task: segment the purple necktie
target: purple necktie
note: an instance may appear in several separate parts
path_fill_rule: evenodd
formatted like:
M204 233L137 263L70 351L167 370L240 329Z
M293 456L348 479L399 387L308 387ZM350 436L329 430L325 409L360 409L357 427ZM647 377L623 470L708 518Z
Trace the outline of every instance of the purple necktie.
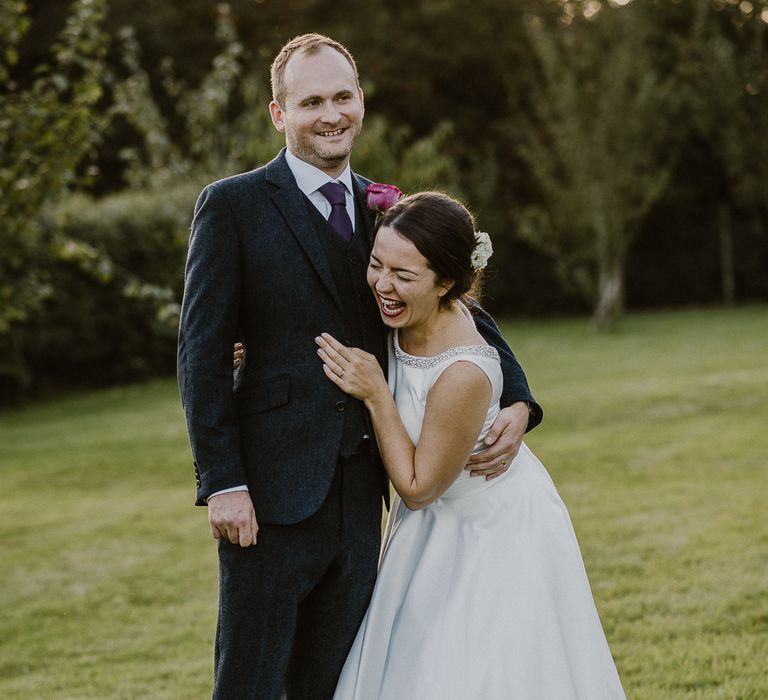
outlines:
M345 186L340 183L329 182L319 188L319 190L331 205L331 211L328 221L340 236L347 242L351 240L353 233L352 224L346 206Z

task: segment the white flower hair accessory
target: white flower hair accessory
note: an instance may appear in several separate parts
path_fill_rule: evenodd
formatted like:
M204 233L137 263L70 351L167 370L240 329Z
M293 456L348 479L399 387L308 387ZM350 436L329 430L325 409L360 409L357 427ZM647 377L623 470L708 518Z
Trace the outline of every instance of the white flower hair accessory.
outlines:
M486 267L489 259L493 253L493 248L489 234L483 231L477 231L475 235L476 244L471 257L471 265L474 271L483 269Z

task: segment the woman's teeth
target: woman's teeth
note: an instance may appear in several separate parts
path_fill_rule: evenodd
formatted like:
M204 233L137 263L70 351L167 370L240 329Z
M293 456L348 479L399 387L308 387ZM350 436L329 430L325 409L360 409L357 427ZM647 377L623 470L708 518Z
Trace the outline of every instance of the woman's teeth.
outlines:
M404 303L379 297L382 310L385 315L392 317L397 316L404 311L405 307Z

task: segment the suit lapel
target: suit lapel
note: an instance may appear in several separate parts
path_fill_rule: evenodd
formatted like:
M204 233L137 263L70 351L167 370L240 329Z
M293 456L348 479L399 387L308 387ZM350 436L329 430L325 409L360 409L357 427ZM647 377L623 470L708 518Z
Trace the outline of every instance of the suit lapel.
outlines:
M342 307L327 258L308 214L304 195L299 189L285 160L284 149L276 158L267 165L267 180L277 187L271 198L283 217L292 233L305 252L309 260L339 307Z
M367 239L367 249L370 251L373 245L373 232L375 223L373 214L369 208L367 202L365 195L366 189L370 182L364 178L353 173L352 178L357 210L359 214L358 219L363 222L363 232Z

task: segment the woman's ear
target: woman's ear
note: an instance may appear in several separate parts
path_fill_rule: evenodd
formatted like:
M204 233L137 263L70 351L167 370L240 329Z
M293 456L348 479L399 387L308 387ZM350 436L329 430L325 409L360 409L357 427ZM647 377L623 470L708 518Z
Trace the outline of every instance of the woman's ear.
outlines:
M455 284L455 280L445 280L437 284L440 288L437 295L441 298L447 294L451 290Z

